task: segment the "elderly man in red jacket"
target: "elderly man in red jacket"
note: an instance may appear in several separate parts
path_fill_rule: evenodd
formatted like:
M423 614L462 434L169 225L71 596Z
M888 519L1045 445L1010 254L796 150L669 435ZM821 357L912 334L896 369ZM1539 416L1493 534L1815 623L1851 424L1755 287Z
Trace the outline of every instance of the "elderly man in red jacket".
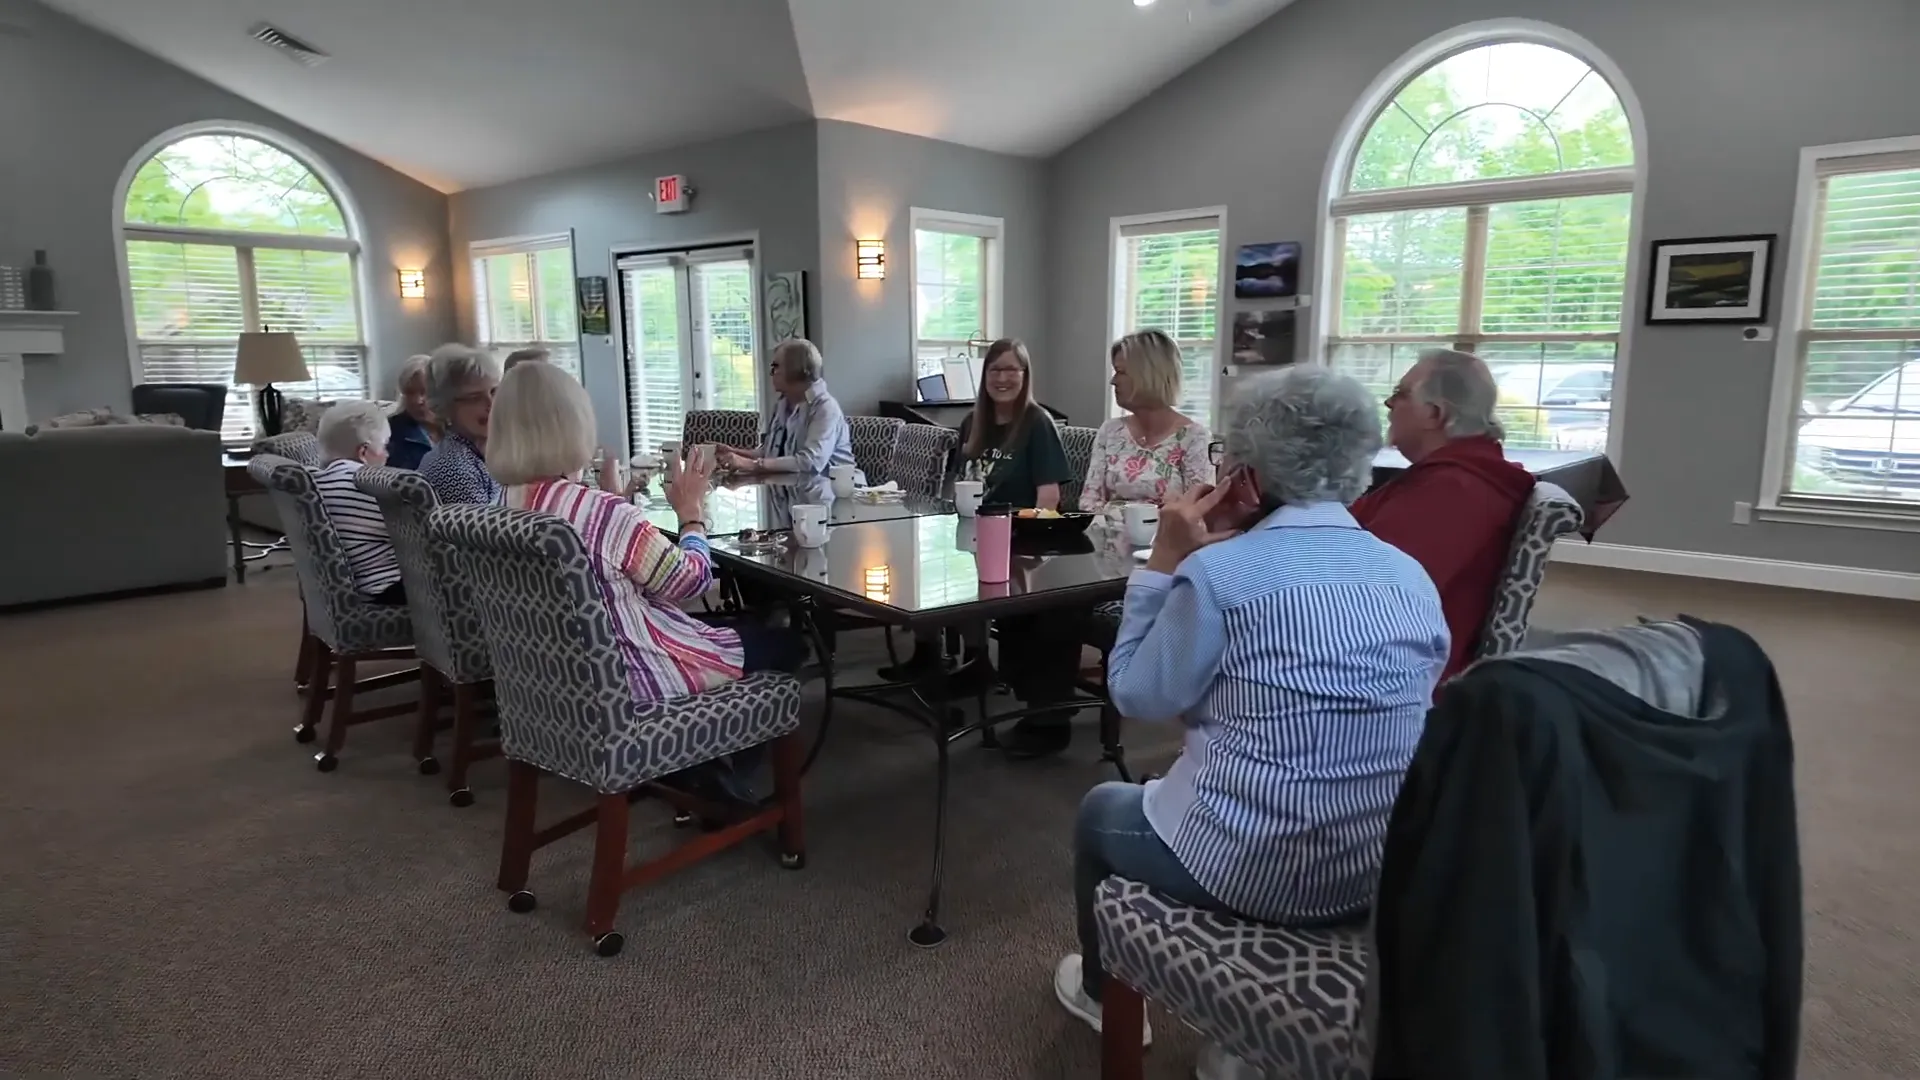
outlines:
M1535 482L1530 472L1504 458L1501 426L1496 417L1498 388L1484 361L1470 354L1438 349L1423 352L1386 401L1389 412L1388 441L1412 463L1408 469L1351 505L1351 514L1364 528L1416 559L1426 570L1438 590L1453 643L1443 679L1453 676L1472 660L1508 555L1516 520Z

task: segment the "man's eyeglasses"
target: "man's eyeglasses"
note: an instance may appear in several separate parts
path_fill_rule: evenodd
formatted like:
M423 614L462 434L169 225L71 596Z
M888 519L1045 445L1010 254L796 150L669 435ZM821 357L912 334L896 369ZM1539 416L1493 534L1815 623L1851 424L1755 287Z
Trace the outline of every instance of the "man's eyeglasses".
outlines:
M1207 449L1209 463L1216 467L1222 462L1224 455L1224 442L1220 440L1214 440L1209 443Z

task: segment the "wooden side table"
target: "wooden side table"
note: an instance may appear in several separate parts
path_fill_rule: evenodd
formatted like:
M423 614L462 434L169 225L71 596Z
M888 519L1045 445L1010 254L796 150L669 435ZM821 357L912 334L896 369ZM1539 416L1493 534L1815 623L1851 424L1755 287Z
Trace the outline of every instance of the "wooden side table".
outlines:
M237 583L245 583L246 562L258 560L275 551L289 550L285 539L268 544L261 544L245 541L242 537L242 522L239 512L239 501L243 496L266 493L267 489L253 478L248 468L249 458L231 454L223 454L223 463L228 522L232 556L232 567ZM249 555L246 548L258 549Z

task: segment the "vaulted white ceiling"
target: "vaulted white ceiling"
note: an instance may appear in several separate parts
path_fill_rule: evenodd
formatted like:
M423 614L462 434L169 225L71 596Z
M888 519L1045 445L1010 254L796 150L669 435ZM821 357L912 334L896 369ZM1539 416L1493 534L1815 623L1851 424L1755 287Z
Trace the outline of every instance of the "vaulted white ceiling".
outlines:
M811 117L845 120L1015 154L1045 155L1069 144L1278 9L1289 0L1157 0L1144 8L1125 0L330 0L43 0L54 7L445 191L481 186ZM251 27L267 22L331 55L311 69L249 38Z

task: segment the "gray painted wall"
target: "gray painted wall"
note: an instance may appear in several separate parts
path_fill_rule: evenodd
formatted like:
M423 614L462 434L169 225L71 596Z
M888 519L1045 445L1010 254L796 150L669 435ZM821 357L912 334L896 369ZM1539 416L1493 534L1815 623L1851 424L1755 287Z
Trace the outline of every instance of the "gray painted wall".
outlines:
M1298 238L1307 245L1304 281L1318 273L1321 182L1340 125L1373 79L1424 40L1466 22L1517 16L1552 23L1584 37L1618 64L1646 112L1649 174L1644 236L1658 238L1751 233L1780 233L1774 284L1776 304L1786 263L1800 147L1920 133L1920 70L1909 54L1920 37L1920 7L1907 0L1696 0L1682 5L1656 0L1300 0L1057 157L1050 165L1051 341L1060 362L1042 370L1042 392L1077 416L1103 407L1108 225L1111 216L1220 204L1229 206L1229 244ZM1777 523L1731 524L1732 503L1758 495L1773 361L1772 346L1748 345L1726 328L1635 327L1626 395L1614 405L1624 429L1623 473L1634 498L1600 536L1611 543L1911 572L1920 570L1920 545L1911 534ZM1633 319L1642 317L1642 281L1630 283Z
M909 210L916 208L998 217L1005 221L1003 256L1004 333L1026 339L1038 369L1056 362L1048 348L1044 163L844 122L819 122L819 235L822 270L820 337L835 394L850 412L871 412L880 398L911 400L912 383L909 260ZM883 281L855 278L855 240L885 239L889 272Z
M611 276L613 249L656 248L758 234L760 273L807 270L811 292L819 278L819 225L814 125L808 121L449 196L451 250L460 254L456 268L458 315L463 336L472 338L474 323L468 252L471 242L573 230L576 274ZM602 440L626 446L625 374L616 336L582 339L583 380L593 398ZM651 196L655 177L683 173L697 193L688 212L657 214ZM819 301L809 298L809 327L819 322Z
M59 306L81 313L68 323L65 356L30 360L26 388L30 414L37 418L97 405L127 408L132 378L112 205L115 188L132 158L151 138L182 124L212 120L241 121L281 131L316 154L342 180L365 228L363 291L375 391L383 392L399 362L448 338L453 326L447 271L444 196L340 145L136 49L26 0L0 1L0 44L0 264L26 265L34 249L45 249L55 270ZM394 272L402 265L424 265L429 281L429 300L400 301Z

